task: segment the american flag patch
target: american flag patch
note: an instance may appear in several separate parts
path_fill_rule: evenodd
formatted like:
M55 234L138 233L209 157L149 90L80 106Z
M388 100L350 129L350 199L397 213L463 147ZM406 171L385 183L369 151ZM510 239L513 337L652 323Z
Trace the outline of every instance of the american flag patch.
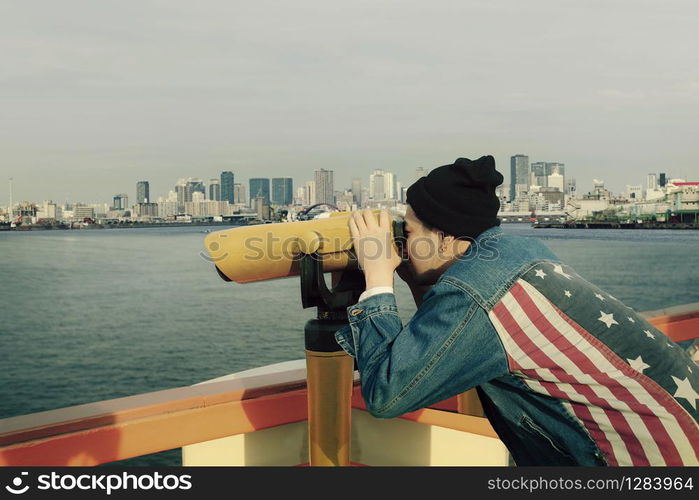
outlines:
M521 277L489 312L489 316L506 350L510 372L521 379L533 393L558 399L571 416L579 421L612 465L699 465L699 431L697 407L699 382L699 368L684 351L629 307L578 275L569 267L556 262L539 262Z

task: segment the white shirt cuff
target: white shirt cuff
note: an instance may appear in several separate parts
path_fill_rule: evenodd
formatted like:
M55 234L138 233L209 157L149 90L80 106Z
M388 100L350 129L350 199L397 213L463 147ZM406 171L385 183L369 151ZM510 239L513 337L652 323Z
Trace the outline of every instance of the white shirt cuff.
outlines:
M364 291L359 297L358 302L359 302L372 296L382 293L394 293L393 287L389 286L381 286L377 287L374 287L370 289Z

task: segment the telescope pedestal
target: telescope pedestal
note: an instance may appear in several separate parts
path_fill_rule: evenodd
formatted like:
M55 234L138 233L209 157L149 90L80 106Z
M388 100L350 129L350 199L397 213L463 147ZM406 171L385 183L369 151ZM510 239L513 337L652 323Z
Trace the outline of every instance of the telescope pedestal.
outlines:
M322 318L308 320L305 326L306 359L307 373L308 403L309 460L310 466L349 466L351 425L351 400L353 385L354 360L341 349L334 339L334 333L347 323L346 319L340 319L340 315L347 315L343 312L318 313Z
M317 306L317 318L308 321L304 328L306 355L308 399L309 462L311 466L345 466L350 464L351 404L353 385L354 359L344 352L335 340L334 333L348 323L346 308L355 303L364 286L363 274L357 270L348 270L332 273L333 288L329 291L323 278L322 263L316 256L306 255L301 261L301 288L304 307Z

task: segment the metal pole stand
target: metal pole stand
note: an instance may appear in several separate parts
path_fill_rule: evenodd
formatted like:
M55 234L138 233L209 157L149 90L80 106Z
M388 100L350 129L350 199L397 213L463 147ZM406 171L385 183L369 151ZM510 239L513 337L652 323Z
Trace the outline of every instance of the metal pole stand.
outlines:
M301 260L301 282L302 302L304 308L315 306L318 308L317 318L308 321L304 328L307 369L309 449L309 462L311 466L345 466L350 464L351 406L354 360L343 351L334 338L334 333L347 324L346 308L355 303L364 287L363 274L358 270L349 269L333 273L333 291L328 290L323 277L321 257L316 253L304 255Z

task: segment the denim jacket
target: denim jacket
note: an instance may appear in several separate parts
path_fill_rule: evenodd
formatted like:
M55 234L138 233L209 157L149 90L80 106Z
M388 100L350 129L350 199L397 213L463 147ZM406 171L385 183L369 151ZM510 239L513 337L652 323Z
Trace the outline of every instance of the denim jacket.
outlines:
M447 269L428 293L410 321L402 325L393 293L379 293L347 308L349 324L336 332L336 340L346 352L357 359L363 397L371 415L389 419L428 406L476 387L489 421L518 465L695 465L699 463L699 431L697 407L699 370L687 353L629 307L583 278L562 262L538 239L504 234L497 225L483 232L472 244L468 252Z

